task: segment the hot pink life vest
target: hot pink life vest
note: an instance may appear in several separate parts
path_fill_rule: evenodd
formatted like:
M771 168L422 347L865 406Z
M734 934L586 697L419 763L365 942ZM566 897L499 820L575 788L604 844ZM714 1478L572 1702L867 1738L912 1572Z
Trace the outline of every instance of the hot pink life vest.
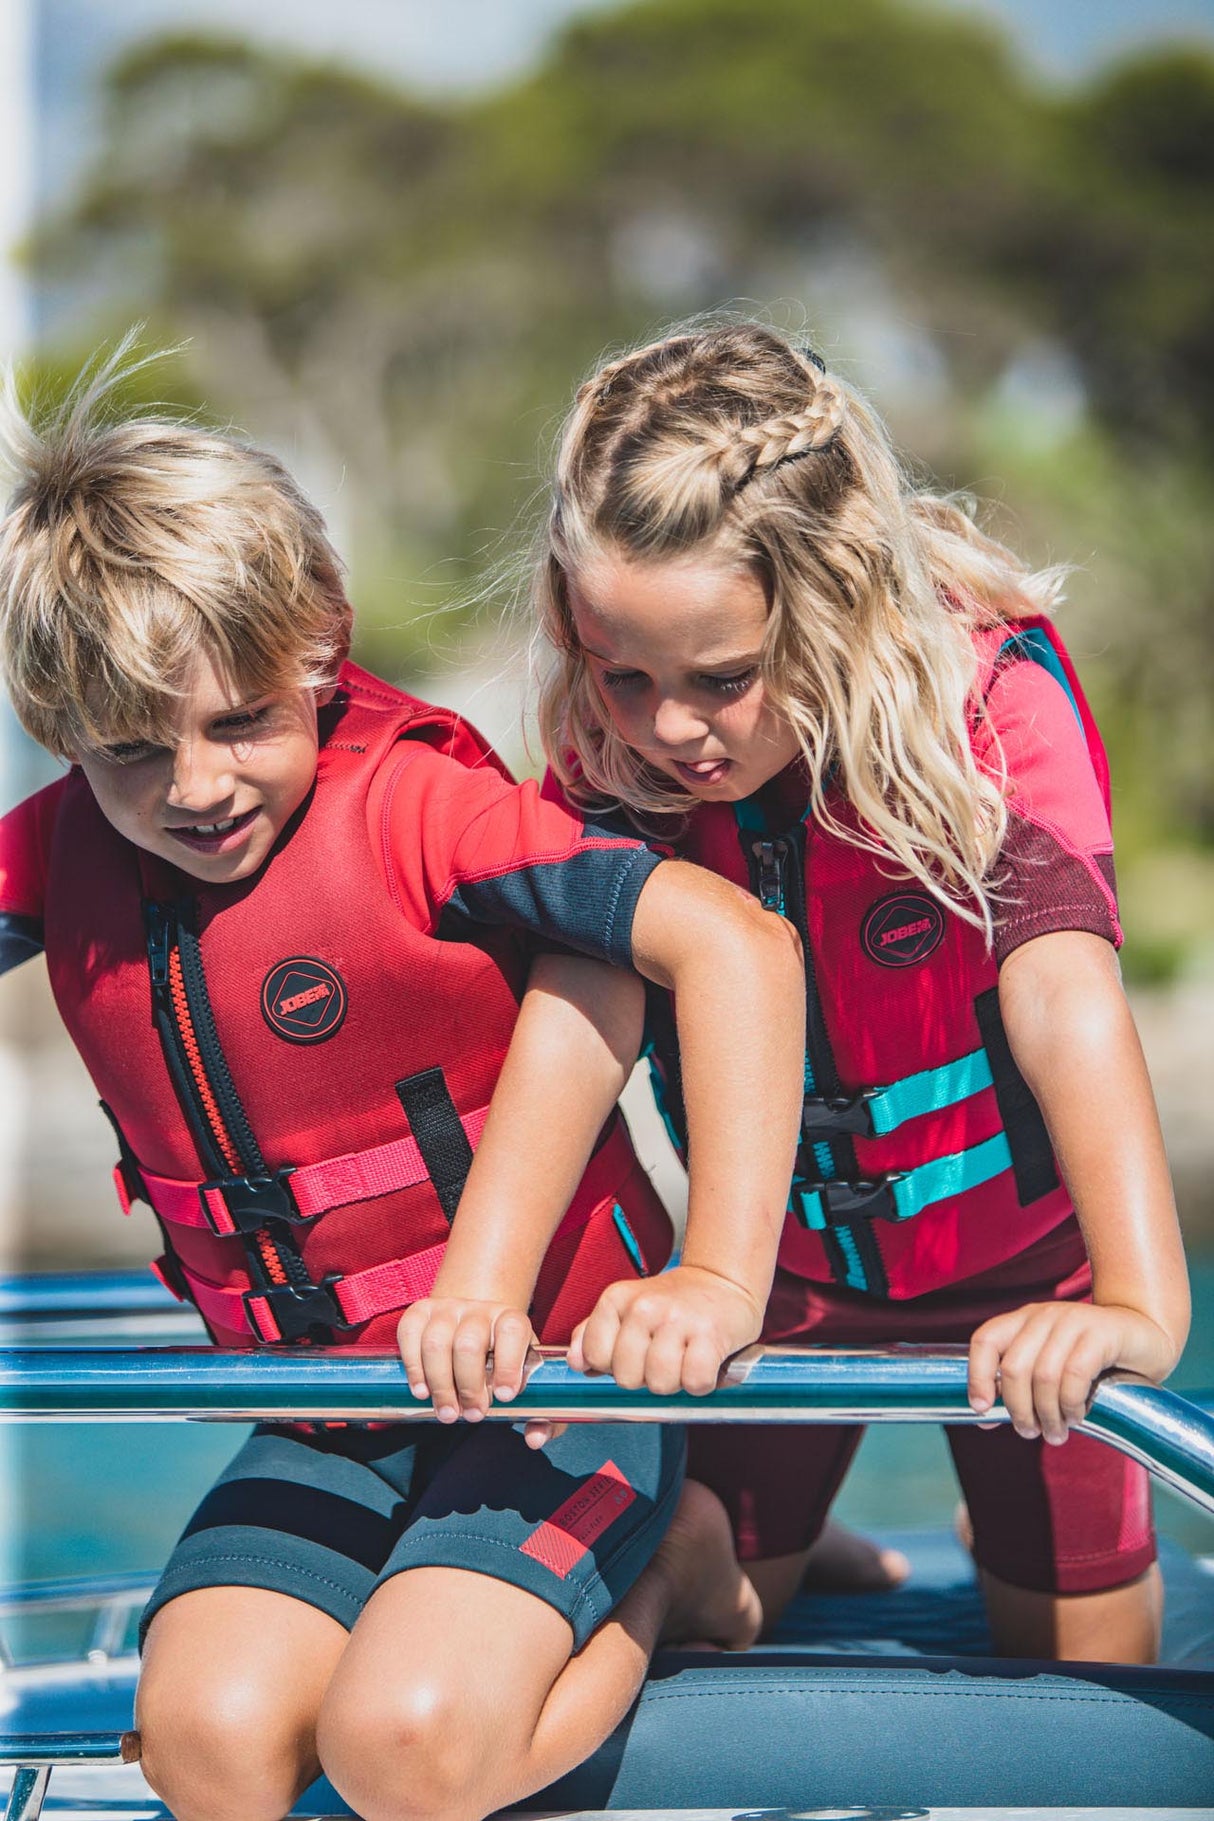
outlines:
M780 1253L781 1266L799 1275L893 1298L915 1297L995 1267L1055 1227L1072 1212L1039 1110L1012 1057L999 1015L996 962L979 930L949 912L918 882L891 872L889 864L817 826L808 812L791 826L770 827L756 798L742 803L699 806L678 851L747 887L798 923L805 944L809 994L803 1138ZM1108 806L1108 772L1102 743L1068 658L1050 624L1032 618L983 643L982 695L989 689L998 665L1027 660L1045 667L1066 689ZM654 1057L659 1092L676 1136L681 1136L677 1051L658 1023ZM842 826L856 827L855 813L837 790L829 804Z
M470 766L500 765L478 735L455 714L418 702L347 664L334 703L323 714L317 785L256 877L214 889L139 851L111 828L79 773L67 780L48 864L45 946L55 999L119 1135L123 1160L115 1174L125 1206L137 1194L154 1206L166 1238L165 1281L196 1303L213 1337L225 1345L309 1339L375 1346L391 1344L397 1310L429 1292L516 1017L527 962L514 933L488 927L476 942L440 940L410 924L391 895L368 834L367 791L384 763L406 769L419 741ZM533 1311L547 1338L563 1338L609 1280L664 1259L669 1226L618 1120L608 1128L544 1264Z

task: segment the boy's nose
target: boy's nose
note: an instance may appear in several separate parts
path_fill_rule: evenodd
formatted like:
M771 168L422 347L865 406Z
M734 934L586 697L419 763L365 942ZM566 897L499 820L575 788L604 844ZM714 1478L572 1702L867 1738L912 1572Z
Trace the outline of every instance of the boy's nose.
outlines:
M674 698L666 698L660 702L654 713L653 730L655 741L665 747L674 748L702 738L708 731L708 724L704 717L689 704Z
M233 794L234 780L230 753L224 748L210 744L182 741L174 752L173 769L168 792L168 802L173 808L203 811L217 807Z

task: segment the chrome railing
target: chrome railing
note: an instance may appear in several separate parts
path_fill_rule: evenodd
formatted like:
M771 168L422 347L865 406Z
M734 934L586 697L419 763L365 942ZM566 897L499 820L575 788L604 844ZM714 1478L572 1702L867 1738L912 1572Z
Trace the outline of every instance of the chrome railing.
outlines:
M136 1273L0 1278L0 1339L22 1343L0 1348L0 1421L337 1420L432 1421L432 1409L410 1397L398 1356L354 1350L223 1352L205 1346L82 1347L95 1323L122 1340L149 1329L176 1333L183 1313L165 1292ZM730 1362L709 1398L659 1397L573 1372L558 1352L537 1355L523 1392L511 1404L494 1406L492 1419L515 1422L522 1418L686 1422L963 1423L1009 1420L1000 1406L979 1419L966 1400L967 1365L965 1348L901 1346L885 1350L836 1352L755 1347ZM1118 1372L1100 1380L1081 1428L1144 1464L1156 1478L1206 1511L1214 1512L1214 1414L1174 1393ZM19 1736L0 1737L0 1764L14 1767L4 1821L37 1821L52 1764L119 1764L132 1748L117 1734ZM132 1594L124 1576L100 1588L102 1608L86 1654L103 1660L115 1649ZM75 1604L81 1591L75 1581L18 1594L16 1603Z
M23 1421L291 1420L295 1419L428 1421L433 1411L410 1396L397 1356L339 1348L320 1352L223 1352L209 1348L86 1349L56 1346L0 1348L0 1419ZM515 1401L492 1408L491 1419L514 1422L524 1417L611 1421L884 1423L889 1422L967 1423L1008 1420L1000 1406L979 1419L967 1404L965 1349L905 1346L879 1351L831 1352L753 1347L728 1364L716 1391L706 1398L658 1396L573 1372L559 1353L537 1357L525 1388ZM1081 1429L1142 1462L1153 1475L1207 1511L1214 1512L1214 1417L1175 1393L1117 1372L1101 1379Z

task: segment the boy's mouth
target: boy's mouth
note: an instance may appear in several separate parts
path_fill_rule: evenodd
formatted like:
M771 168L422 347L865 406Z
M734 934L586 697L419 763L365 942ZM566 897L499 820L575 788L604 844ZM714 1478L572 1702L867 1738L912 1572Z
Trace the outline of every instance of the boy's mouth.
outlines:
M201 822L180 828L169 828L165 832L195 853L218 854L238 845L245 832L259 813L259 806L239 815L207 823Z

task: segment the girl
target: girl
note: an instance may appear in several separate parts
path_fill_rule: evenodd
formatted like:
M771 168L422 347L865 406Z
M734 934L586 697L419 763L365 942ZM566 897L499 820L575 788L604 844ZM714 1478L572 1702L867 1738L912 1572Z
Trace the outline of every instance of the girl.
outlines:
M969 1342L969 1401L982 1413L1001 1395L1012 1426L950 1430L996 1645L1004 1654L1148 1660L1157 1652L1160 1596L1145 1474L1118 1454L1069 1433L1101 1371L1118 1365L1159 1381L1176 1364L1188 1327L1187 1281L1161 1136L1114 952L1119 941L1103 748L1049 615L1059 577L1030 573L951 503L909 485L872 410L808 353L760 325L694 326L610 363L581 388L564 432L534 601L557 658L541 704L553 793L623 818L758 895L801 927L809 978L803 1132L764 1339L787 1343ZM807 1427L698 1432L689 1471L720 1493L770 1622L792 1591L859 1438L859 1430ZM668 1113L682 1132L678 1055L668 1018L658 1015L653 1042ZM611 1347L615 1319L608 1294L586 1324L574 1352L596 1368Z

